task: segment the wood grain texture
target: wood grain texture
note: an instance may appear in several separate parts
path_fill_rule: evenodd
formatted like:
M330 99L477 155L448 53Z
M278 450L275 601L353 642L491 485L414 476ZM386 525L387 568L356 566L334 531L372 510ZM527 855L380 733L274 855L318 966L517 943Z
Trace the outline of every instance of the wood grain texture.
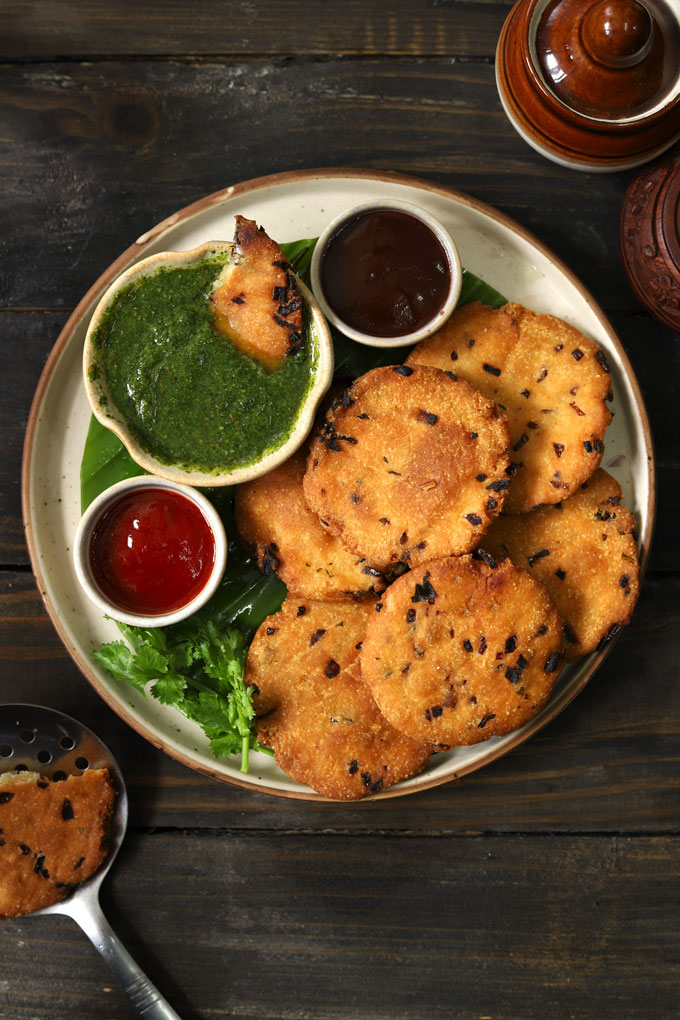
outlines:
M21 509L21 464L25 431L35 390L47 357L67 318L65 313L0 313L0 356L8 374L10 385L4 385L0 402L0 510L0 566L15 566L28 565L28 555L24 539Z
M618 213L633 172L588 176L548 163L523 142L507 122L496 93L493 60L498 34L513 0L347 0L343 4L282 0L108 0L6 0L0 7L0 379L0 700L51 704L91 725L118 755L130 789L130 828L120 857L104 887L104 906L117 932L185 1020L224 1017L265 1020L667 1020L677 1017L680 783L680 552L676 523L680 494L680 337L651 320L629 288L618 257ZM102 272L140 235L183 206L230 184L275 172L330 165L402 171L456 188L505 212L534 233L584 281L616 327L638 377L652 421L659 474L659 513L651 562L636 614L587 688L538 736L483 770L419 795L352 806L278 800L207 779L165 756L127 727L88 685L62 647L35 588L22 535L19 474L25 423L40 372L68 313ZM70 920L54 917L0 923L0 1020L131 1020L136 1014L87 940Z
M229 1016L265 1020L423 1020L484 1020L501 1016L527 1020L599 1020L606 1015L622 1020L671 1020L677 1016L678 960L667 948L680 933L673 901L679 875L672 840L662 837L404 837L387 843L379 836L259 836L131 833L105 887L105 908L115 929L186 1020ZM90 1020L104 1009L109 1020L135 1015L84 937L66 919L28 918L3 923L3 974L12 974L0 1010L13 1020ZM28 944L40 953L41 982L35 981L35 960L24 950Z
M30 574L0 574L0 666L3 678L3 700L50 705L72 715L102 735L118 757L130 789L132 826L137 828L163 826L230 830L436 832L592 832L597 831L676 832L680 807L680 692L676 680L680 667L677 639L680 609L680 579L668 576L648 578L635 617L596 676L574 702L537 736L497 762L457 781L421 794L357 805L318 804L283 800L241 790L205 778L158 752L117 718L88 685L67 656L41 606Z
M7 60L43 60L61 56L98 57L124 54L134 56L209 56L214 54L336 56L342 54L441 56L476 58L493 56L497 38L512 1L485 0L465 3L431 0L344 0L343 4L315 3L312 7L303 0L260 0L255 2L206 0L192 6L180 0L140 3L129 0L105 6L94 0L79 0L66 4L53 0L4 0L0 16L0 58Z
M617 251L618 216L629 175L591 175L587 187L575 186L574 172L546 162L519 138L505 117L497 97L493 65L397 59L346 60L322 64L299 61L228 61L197 65L168 62L0 66L0 124L2 128L0 216L7 227L0 237L0 252L13 257L0 259L0 307L71 308L106 267L143 232L193 201L236 182L279 171L326 166L332 153L332 165L401 171L456 188L502 210L538 236L588 284L595 297L610 312L637 312L640 307L625 279Z

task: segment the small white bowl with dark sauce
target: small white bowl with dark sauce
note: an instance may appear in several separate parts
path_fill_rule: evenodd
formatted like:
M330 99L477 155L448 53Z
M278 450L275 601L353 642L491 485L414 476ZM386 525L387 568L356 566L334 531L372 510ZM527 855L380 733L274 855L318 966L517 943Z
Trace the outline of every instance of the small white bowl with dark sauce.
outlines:
M396 200L378 200L351 207L333 220L319 237L311 264L312 290L327 319L347 337L366 345L385 348L398 347L418 342L438 330L446 321L456 307L462 284L462 271L458 253L451 235L435 217L413 204Z

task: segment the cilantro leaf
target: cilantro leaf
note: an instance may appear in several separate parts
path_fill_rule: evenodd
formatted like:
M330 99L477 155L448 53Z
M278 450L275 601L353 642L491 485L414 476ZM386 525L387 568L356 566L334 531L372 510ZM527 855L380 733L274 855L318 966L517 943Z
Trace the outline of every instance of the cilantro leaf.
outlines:
M186 678L176 673L160 676L150 689L150 693L162 703L177 706L184 700L184 693L186 686Z
M94 658L118 680L129 683L145 695L149 693L163 704L172 706L202 727L210 742L211 752L217 757L241 753L241 771L248 772L248 756L251 749L263 750L257 740L253 724L252 690L243 682L247 647L245 632L233 625L224 625L222 609L214 606L174 626L166 628L139 628L117 623L126 640L106 643L93 653Z
M167 662L152 648L144 648L132 650L122 641L116 641L101 646L99 650L93 653L94 658L118 679L128 682L140 692L145 693L145 685L167 671Z

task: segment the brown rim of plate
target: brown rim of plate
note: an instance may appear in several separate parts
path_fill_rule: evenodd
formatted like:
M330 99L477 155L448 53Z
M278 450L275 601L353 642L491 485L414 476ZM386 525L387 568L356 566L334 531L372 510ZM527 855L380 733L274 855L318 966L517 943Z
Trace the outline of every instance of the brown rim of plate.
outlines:
M601 308L573 272L529 231L509 217L484 203L454 189L418 178L394 172L347 168L320 168L285 172L251 179L206 196L165 219L140 237L114 261L89 289L71 314L50 352L37 385L28 419L23 450L21 481L22 515L30 561L44 605L61 640L80 671L106 704L126 723L150 743L184 765L204 775L250 791L291 799L340 803L305 789L284 791L264 784L256 786L237 775L227 776L196 764L189 756L173 747L135 717L103 687L89 664L71 644L62 627L58 611L47 594L34 542L30 515L29 478L36 424L48 382L74 330L87 310L122 271L143 255L146 247L179 223L237 196L282 184L332 178L359 179L398 184L439 195L466 206L499 223L537 249L578 290L600 322L619 357L632 392L644 435L650 484L645 529L641 536L640 579L644 576L650 551L656 505L656 472L651 429L639 385L625 350ZM556 717L580 693L616 643L616 638L593 656L578 681L559 693L533 720L504 739L502 746L495 744L482 756L445 776L431 777L425 772L411 778L409 788L400 783L368 799L369 801L407 795L444 784L483 767L523 743Z

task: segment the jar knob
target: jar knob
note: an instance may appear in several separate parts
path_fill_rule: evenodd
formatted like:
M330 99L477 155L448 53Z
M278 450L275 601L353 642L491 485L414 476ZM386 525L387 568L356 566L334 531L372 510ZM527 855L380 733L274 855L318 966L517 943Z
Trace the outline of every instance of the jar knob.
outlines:
M646 6L638 0L599 0L584 16L581 28L581 35L584 48L597 63L609 68L628 68L639 64L649 53L652 45L654 26L652 18Z

